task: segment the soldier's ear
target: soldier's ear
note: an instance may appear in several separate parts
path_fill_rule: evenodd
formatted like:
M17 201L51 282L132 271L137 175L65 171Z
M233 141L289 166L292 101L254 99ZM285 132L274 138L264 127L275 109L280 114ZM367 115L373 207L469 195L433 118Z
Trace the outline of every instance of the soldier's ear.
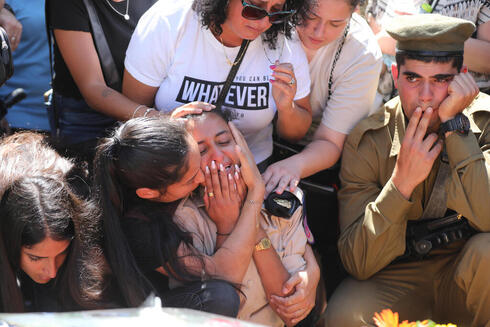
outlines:
M397 81L399 73L398 68L396 64L397 63L393 63L391 67L391 71L395 87L396 89L397 87Z

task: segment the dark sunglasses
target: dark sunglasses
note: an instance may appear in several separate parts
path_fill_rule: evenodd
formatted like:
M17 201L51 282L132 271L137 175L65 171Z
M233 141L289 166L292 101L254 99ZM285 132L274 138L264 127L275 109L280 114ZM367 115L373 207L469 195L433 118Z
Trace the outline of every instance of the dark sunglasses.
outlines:
M294 14L297 10L279 11L270 13L263 9L257 6L250 4L243 0L242 1L243 8L242 11L242 16L247 19L252 20L259 20L267 16L268 16L269 20L271 24L276 24L283 23L290 16Z

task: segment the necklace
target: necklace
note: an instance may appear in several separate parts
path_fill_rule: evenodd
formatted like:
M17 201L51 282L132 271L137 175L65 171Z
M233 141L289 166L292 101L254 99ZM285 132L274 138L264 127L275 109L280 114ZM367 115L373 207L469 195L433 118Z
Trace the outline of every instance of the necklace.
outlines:
M265 55L267 59L271 64L272 65L276 64L274 63L276 62L271 61L269 57L265 48L265 46L263 46L263 50ZM280 61L281 58L283 53L285 43L285 39L284 37L283 42L279 56L280 57L276 60Z
M119 15L123 17L127 22L130 18L130 17L128 13L129 5L129 0L127 0L126 9L125 14L120 13L119 11L114 8L110 2L110 0L106 0L107 3L111 8L114 11Z
M243 57L245 53L245 51L241 54L240 58L237 58L236 61L232 62L229 58L226 53L225 48L221 35L219 35L219 36L221 43L224 55L225 55L226 61L229 66L234 66L238 64L241 60Z
M328 102L330 99L333 92L332 90L333 80L333 73L337 62L339 58L344 44L350 28L350 20L345 28L343 35L338 48L334 56L334 58L331 69L328 84L328 97L326 102Z

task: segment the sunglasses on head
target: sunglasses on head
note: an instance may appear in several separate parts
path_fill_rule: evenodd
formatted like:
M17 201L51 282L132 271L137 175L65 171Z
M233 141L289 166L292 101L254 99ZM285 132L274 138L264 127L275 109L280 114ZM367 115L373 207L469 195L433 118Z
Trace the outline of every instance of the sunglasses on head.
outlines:
M268 16L270 24L277 24L282 23L287 20L288 17L294 14L296 10L281 11L273 12L269 13L264 9L254 5L250 4L243 0L242 1L243 8L242 11L242 17L251 20L259 20L267 16Z

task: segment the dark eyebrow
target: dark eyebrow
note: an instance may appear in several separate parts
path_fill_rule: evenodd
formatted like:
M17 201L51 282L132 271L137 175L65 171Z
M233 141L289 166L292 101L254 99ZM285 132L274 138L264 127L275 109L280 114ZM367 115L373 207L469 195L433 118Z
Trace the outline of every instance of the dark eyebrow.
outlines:
M216 137L220 136L224 134L229 133L227 130L224 130L219 132L214 136Z
M445 79L454 77L457 74L437 74L433 76L433 78L440 79Z
M420 75L414 72L406 71L402 73L404 74L403 75L407 76L420 77L421 77Z
M229 133L227 130L224 130L219 132L214 136L216 137L220 136L224 134ZM205 142L204 140L197 142L198 144L199 145Z
M347 18L345 19L334 19L329 21L332 22L338 22L336 23L340 22L343 22L349 19Z

